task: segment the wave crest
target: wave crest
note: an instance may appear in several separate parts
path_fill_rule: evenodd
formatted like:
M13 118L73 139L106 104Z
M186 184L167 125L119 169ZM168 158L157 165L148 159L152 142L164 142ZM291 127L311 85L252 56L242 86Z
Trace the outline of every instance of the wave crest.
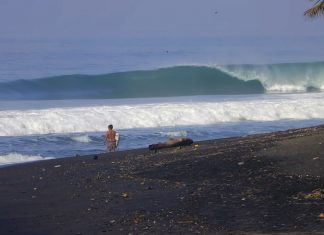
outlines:
M30 80L19 80L0 83L0 99L93 99L126 98L164 97L179 96L241 94L258 94L266 92L304 92L324 89L324 62L318 62L314 63L303 63L260 65L229 65L212 67L200 66L178 66L153 70L124 72L100 75L69 75L38 79Z
M314 62L312 63L298 63L282 64L260 65L235 65L219 66L218 68L222 71L232 76L236 77L245 81L254 80L260 81L267 92L280 92L284 93L291 92L298 92L319 91L324 89L324 62Z
M250 94L263 93L264 89L261 83L255 80L244 81L234 77L216 68L197 66L180 66L175 67L146 71L138 71L108 74L104 75L72 75L30 80L20 80L4 83L0 83L0 99L84 99L130 98L161 97L183 96L204 95L231 94Z

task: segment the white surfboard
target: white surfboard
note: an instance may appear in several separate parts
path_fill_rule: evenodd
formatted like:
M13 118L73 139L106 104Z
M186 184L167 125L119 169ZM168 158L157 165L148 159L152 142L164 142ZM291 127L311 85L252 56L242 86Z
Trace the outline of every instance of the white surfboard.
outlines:
M119 141L120 140L120 136L118 132L116 132L115 137L116 143L116 147L118 147Z

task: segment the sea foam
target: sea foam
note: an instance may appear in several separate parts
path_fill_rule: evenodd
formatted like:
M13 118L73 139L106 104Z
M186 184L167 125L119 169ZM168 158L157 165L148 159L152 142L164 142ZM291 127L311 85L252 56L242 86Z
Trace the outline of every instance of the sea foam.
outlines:
M314 62L312 63L286 63L282 64L248 65L231 65L217 66L217 70L218 69L230 75L245 81L255 80L260 81L265 89L268 93L275 92L287 93L296 92L304 92L324 89L324 62Z
M188 125L208 125L229 122L252 121L304 120L324 118L324 93L306 93L302 94L278 95L280 94L252 96L242 96L227 98L210 97L204 101L195 102L195 97L188 97L188 102L172 102L150 103L148 98L147 103L123 105L101 105L89 107L75 107L53 108L18 110L6 110L0 111L0 136L19 136L39 134L58 133L75 133L105 131L108 124L113 123L117 129L147 128ZM87 137L78 137L75 141L88 141Z
M87 135L80 135L78 136L72 136L71 139L77 142L84 143L90 143L92 141L90 137Z
M50 157L44 157L36 155L35 156L29 155L25 155L18 153L9 153L5 155L0 155L0 166L3 165L13 164L27 162L35 161L46 160L53 159Z

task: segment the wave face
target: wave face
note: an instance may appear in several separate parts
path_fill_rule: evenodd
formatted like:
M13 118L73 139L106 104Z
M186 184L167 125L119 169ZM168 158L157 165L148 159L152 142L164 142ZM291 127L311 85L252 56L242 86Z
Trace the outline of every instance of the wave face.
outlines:
M123 72L100 75L69 75L37 79L29 80L19 80L0 83L0 99L4 100L11 99L16 100L23 99L36 100L41 99L45 100L68 99L95 99L128 98L163 97L182 96L213 95L256 94L267 92L298 92L319 91L324 89L324 62L316 62L314 63L299 63L283 64L261 65L232 65L212 67L200 66L181 66L165 68L155 70Z
M0 111L0 136L19 136L39 134L58 133L69 133L98 132L105 131L107 124L112 123L119 129L148 128L175 126L210 125L212 124L247 121L266 121L297 120L324 119L324 93L305 93L303 94L278 94L262 95L240 96L233 98L228 98L212 97L204 101L195 101L188 97L188 101L175 102L171 103L167 101L159 103L134 104L124 105L107 105L82 107L49 108L41 109L19 110L6 110ZM86 142L92 140L85 136L77 137L76 141Z
M283 64L261 65L234 65L220 66L219 68L220 70L245 81L254 80L259 80L267 92L300 92L317 91L324 90L324 62L315 62L313 63L297 63Z
M115 73L103 75L71 75L29 80L18 80L4 83L0 83L0 99L95 99L118 98L134 98L157 97L187 96L202 95L229 94L248 94L263 93L264 89L262 85L259 81L244 81L234 77L218 69L214 68L194 66L180 66L148 71L139 71Z

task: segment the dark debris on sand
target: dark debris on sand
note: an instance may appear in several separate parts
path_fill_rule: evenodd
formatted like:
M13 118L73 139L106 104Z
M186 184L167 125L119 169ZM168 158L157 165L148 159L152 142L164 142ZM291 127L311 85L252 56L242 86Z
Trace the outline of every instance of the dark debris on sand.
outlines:
M145 149L90 156L59 159L8 167L0 169L0 234L127 234L274 234L324 234L324 177L324 126L314 127L260 135L200 142L189 147L165 149L155 154Z

